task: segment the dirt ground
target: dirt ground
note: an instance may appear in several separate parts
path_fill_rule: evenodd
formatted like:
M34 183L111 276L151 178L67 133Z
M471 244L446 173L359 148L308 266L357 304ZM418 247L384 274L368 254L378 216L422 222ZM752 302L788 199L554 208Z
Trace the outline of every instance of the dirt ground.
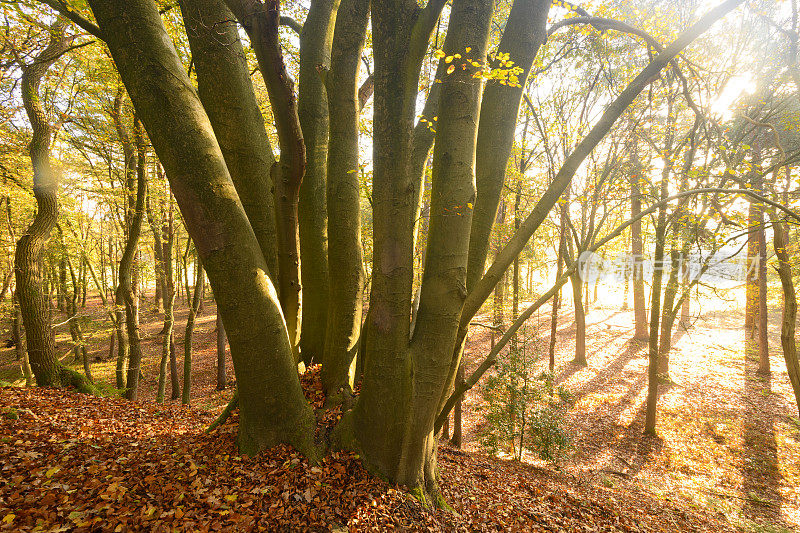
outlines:
M746 531L790 531L800 526L800 425L779 341L780 302L771 302L770 326L771 376L765 379L754 372L758 361L745 356L742 303L735 300L697 308L695 303L692 325L687 329L676 327L670 361L671 384L660 387L657 428L659 437L643 437L647 357L646 345L632 340L634 319L631 311L621 311L618 305L592 304L587 317L587 368L572 365L575 329L569 304L563 306L559 318L556 355L556 382L571 390L576 400L566 420L576 446L570 458L558 468L579 483L590 483L617 492L643 492L656 498L720 514ZM218 413L233 390L216 391L216 343L214 303L207 300L194 332L192 406ZM95 379L114 381L114 360L108 357L110 325L98 300L93 298L81 312ZM143 402L153 402L158 378L162 317L152 310L152 300L146 300L142 312L145 357L141 395ZM477 431L482 421L477 409L482 402L479 387L468 392L465 402L464 450L479 451ZM465 353L469 372L488 351L491 335L488 329L474 328ZM0 380L21 385L18 363L14 359L14 348L0 349ZM175 329L179 369L182 373L184 330L187 312L184 299L177 300ZM63 362L73 364L67 326L57 327L56 336ZM533 319L546 342L549 332L549 304ZM3 339L10 338L8 324L3 324ZM543 466L533 457L525 460Z

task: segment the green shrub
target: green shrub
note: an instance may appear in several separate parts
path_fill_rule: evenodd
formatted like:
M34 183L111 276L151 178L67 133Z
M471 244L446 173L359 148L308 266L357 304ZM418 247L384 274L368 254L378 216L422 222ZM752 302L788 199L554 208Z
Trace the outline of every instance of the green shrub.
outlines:
M483 407L485 423L479 432L479 442L483 450L494 455L506 453L521 461L524 449L533 452L541 459L553 462L563 459L572 447L571 440L563 426L563 419L567 408L573 401L573 394L562 386L554 387L552 374L535 371L535 364L541 353L538 349L540 340L523 327L505 357L500 358L496 366L496 373L486 378L482 391L487 406Z

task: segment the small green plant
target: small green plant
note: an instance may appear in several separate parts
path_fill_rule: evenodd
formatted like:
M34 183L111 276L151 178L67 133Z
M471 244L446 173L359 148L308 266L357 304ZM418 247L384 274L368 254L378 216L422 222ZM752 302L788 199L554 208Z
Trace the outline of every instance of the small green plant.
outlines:
M562 386L554 387L552 375L536 371L535 364L541 353L538 336L523 327L513 341L507 355L498 361L495 374L487 378L481 393L486 401L484 411L485 423L478 438L482 448L493 455L508 454L521 461L524 450L532 451L541 459L552 462L560 461L572 447L571 440L563 425L563 419L567 408L574 400L573 394Z

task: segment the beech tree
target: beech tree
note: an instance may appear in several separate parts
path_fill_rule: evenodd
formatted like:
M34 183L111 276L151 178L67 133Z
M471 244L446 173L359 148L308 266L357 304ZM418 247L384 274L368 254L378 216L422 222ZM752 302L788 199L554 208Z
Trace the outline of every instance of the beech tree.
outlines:
M703 16L667 47L658 46L650 62L619 92L585 136L571 150L534 207L486 269L491 228L498 209L524 86L543 40L551 0L514 0L496 50L489 50L490 30L497 11L494 0L452 0L430 0L422 7L414 0L314 0L300 34L300 81L296 92L279 45L280 7L278 0L183 0L179 2L197 79L196 88L170 37L154 0L88 0L94 21L63 1L45 1L107 46L123 84L164 171L198 256L211 284L230 347L240 412L238 444L247 455L280 443L290 444L314 461L330 446L356 450L371 470L437 499L435 433L448 410L470 321L555 206L583 162L639 94L694 39L743 0L726 0ZM361 331L362 267L358 181L359 64L371 21L375 112L372 121L372 200L373 240L369 310ZM343 401L345 411L329 443L315 441L315 415L302 394L296 365L299 360L322 362L323 382L331 402ZM415 126L421 67L442 12L447 12L447 32L426 111L435 117L435 133ZM430 211L419 300L412 331L413 272L423 172L432 145ZM255 96L236 21L243 27L268 91L280 152L275 162ZM351 366L359 346L363 369L360 395L350 406ZM140 231L145 206L144 171L138 176L134 228ZM129 395L136 396L134 368L128 374ZM161 367L164 373L168 348L166 339ZM129 283L120 269L120 288ZM125 290L126 312L133 300ZM561 278L575 272L571 265Z

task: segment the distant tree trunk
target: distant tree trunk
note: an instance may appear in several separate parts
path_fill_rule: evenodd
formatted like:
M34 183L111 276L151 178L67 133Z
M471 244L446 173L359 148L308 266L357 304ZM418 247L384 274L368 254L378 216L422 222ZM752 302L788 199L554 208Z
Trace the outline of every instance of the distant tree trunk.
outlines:
M462 413L463 395L460 395L455 405L453 412L453 429L452 436L449 443L456 448L461 449L463 436L462 423ZM463 382L465 377L465 363L462 361L457 372L456 381L459 383Z
M34 385L34 378L32 373L28 355L25 345L25 339L22 330L22 316L17 298L16 291L13 295L13 302L14 312L12 329L15 346L16 359L20 362L22 373L25 379L26 388Z
M226 347L227 341L225 333L224 324L222 320L221 315L217 313L216 323L217 335L217 381L216 390L224 390L227 386L226 363Z
M146 147L144 137L144 131L140 122L135 118L134 123L134 135L137 152L137 166L136 170L137 178L135 209L131 217L126 245L120 263L118 293L125 305L125 323L128 337L129 349L129 366L127 371L126 388L126 398L133 400L138 399L138 386L141 373L142 354L139 321L139 296L134 290L133 276L134 264L145 211L145 200L147 193L147 185L145 169L146 161Z
M566 250L566 236L567 213L568 196L565 196L560 208L559 235L559 243L557 253L557 265L556 280L560 279L563 274L564 262ZM561 290L557 290L553 297L551 316L549 350L549 372L554 374L555 366L555 352L558 317L558 311L560 307L561 297Z
M169 314L171 324L170 331L165 333L164 344L169 350L169 361L171 392L171 400L177 400L180 396L180 383L177 365L176 348L174 340L174 305L177 295L174 272L173 247L175 239L174 218L174 205L170 196L169 200L169 210L162 218L162 236L164 255L164 266L165 286L167 298L164 302L171 304L165 307L165 322Z
M664 292L664 298L662 306L662 318L660 330L658 373L660 376L669 377L669 353L671 349L671 341L672 331L677 310L673 309L679 286L679 273L681 269L682 253L674 246L670 252L670 274Z
M174 316L173 312L175 297L175 291L173 290L165 294L164 305L164 320L162 348L162 355L159 366L159 375L157 389L156 402L160 404L164 402L165 396L167 366L169 360L174 360L174 347L172 342L174 325ZM175 395L173 386L173 400Z
M642 267L643 253L642 224L638 218L631 226L631 253L633 261L633 300L635 333L633 339L642 340L648 339L645 290ZM631 218L637 218L642 211L641 200L641 190L639 181L642 179L641 166L636 148L633 147L632 164L633 168L630 177L630 190Z
M71 298L67 298L65 302L69 321L69 327L73 345L73 352L75 361L82 361L85 375L89 381L94 381L92 375L85 340L80 323L77 316L78 308L78 302L80 294L80 286L78 282L79 278L76 274L71 261L66 256L66 261L69 271L73 289Z
M768 332L767 279L767 263L766 238L764 225L762 223L759 233L758 251L759 253L759 267L758 278L759 282L758 301L758 339L759 357L758 374L767 375L771 373L770 366L768 336ZM762 220L763 218L763 208L762 210Z
M195 280L184 337L184 357L183 378L182 401L182 405L189 405L190 401L192 360L192 341L196 315L200 299L200 295L204 281L204 273L198 255L195 265Z
M572 285L576 331L575 348L575 357L573 362L581 366L587 366L586 353L586 326L585 313L583 305L582 290L583 283L577 271L569 277Z
M679 325L686 330L690 325L691 316L690 315L690 307L691 295L687 294L684 299L682 305ZM684 292L690 290L689 283L690 285L689 274L690 272L688 263L684 257L682 274L683 278L683 284Z
M21 91L24 106L32 128L29 152L33 170L33 190L37 205L37 211L33 222L17 243L15 258L15 266L17 293L26 334L27 348L31 368L39 386L62 386L69 383L69 378L58 361L55 344L51 329L50 301L46 291L43 273L43 253L58 218L58 183L50 162L51 128L38 93L40 83L46 72L66 50L71 41L64 33L65 20L59 19L49 28L50 36L48 45L31 63L22 68Z

